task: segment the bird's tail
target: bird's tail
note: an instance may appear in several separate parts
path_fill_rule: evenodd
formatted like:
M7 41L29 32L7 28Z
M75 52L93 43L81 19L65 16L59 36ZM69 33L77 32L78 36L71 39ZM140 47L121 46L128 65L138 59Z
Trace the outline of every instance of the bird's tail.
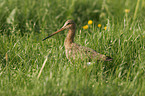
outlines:
M114 59L112 58L108 56L107 56L105 61L112 61Z

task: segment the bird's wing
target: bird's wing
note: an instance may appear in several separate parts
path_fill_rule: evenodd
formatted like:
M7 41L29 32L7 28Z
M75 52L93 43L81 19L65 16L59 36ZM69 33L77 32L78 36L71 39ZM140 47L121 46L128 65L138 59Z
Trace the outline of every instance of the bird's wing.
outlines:
M77 44L74 43L75 48L74 46L75 49L73 50L77 50L79 53L80 54L81 54L87 58L88 60L89 58L89 61L95 60L96 61L102 60L103 61L110 61L111 59L111 58L99 53L92 49L87 47L81 46Z

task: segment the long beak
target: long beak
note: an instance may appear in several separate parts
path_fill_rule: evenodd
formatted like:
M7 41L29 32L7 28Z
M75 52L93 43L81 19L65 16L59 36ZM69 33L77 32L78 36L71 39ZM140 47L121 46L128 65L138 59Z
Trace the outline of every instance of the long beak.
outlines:
M52 36L64 30L66 28L62 28L57 31L48 36L41 41L43 41Z

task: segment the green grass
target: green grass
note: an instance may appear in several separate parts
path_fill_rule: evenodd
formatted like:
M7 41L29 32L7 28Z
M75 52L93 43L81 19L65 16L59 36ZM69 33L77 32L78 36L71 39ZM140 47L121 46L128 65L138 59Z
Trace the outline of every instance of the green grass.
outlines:
M23 1L19 0L0 0L0 62L0 96L72 96L98 96L107 95L114 96L119 95L123 96L134 95L134 96L139 95L145 96L145 59L144 61L145 53L145 12L144 14L145 6L145 0L98 0L65 0L67 1L59 0L27 0ZM42 42L43 38L59 29L64 23L68 19L72 19L76 22L77 26L75 42L81 45L89 47L93 49L102 54L108 55L113 58L113 62L95 62L97 63L86 67L84 62L79 61L72 65L67 59L65 55L64 46L63 46L65 37L67 34L67 30L52 37L47 40ZM37 78L38 74L47 55L48 59L46 64L38 80ZM89 26L89 29L84 30L82 26L86 25L89 19L93 20L93 24ZM98 23L102 24L101 28L96 27ZM129 13L124 12L125 9L130 9ZM103 30L104 26L107 26L107 30Z

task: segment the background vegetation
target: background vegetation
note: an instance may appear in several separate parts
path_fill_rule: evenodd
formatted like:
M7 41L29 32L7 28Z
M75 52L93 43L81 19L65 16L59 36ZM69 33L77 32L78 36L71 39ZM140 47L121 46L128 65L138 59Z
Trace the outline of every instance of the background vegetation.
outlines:
M46 96L78 96L119 95L145 95L145 58L145 11L145 0L0 0L0 96L35 96L39 95ZM42 41L43 38L59 29L64 23L67 19L72 19L76 22L77 26L75 42L84 46L86 46L94 49L100 53L108 55L114 58L112 62L99 62L95 64L89 66L85 66L85 62L78 62L72 65L67 59L65 55L63 43L67 32L65 31L43 42ZM38 74L41 68L46 56L48 56L48 59L39 79L37 79ZM87 24L88 20L92 20L94 24L89 25L89 29L84 29L81 27ZM102 24L102 28L98 28L98 24ZM102 29L107 26L106 30ZM124 12L127 8L128 12Z

